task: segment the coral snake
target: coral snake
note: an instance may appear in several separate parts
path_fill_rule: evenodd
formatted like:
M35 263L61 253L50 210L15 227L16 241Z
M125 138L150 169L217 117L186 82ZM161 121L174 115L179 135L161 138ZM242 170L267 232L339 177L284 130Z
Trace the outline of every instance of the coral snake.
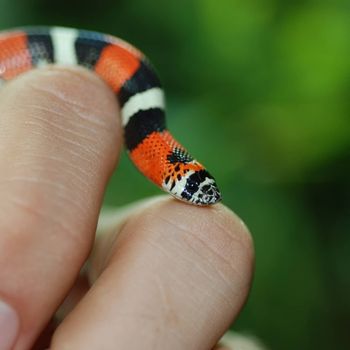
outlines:
M148 178L161 188L178 199L197 205L208 205L217 203L222 197L214 179L203 166L190 155L173 137L166 128L164 94L158 77L146 57L137 49L120 39L109 35L89 31L58 27L26 27L11 30L0 33L0 84L34 68L42 67L49 64L77 65L82 66L94 71L107 83L117 96L121 111L122 122L124 130L124 142L130 158L139 170Z

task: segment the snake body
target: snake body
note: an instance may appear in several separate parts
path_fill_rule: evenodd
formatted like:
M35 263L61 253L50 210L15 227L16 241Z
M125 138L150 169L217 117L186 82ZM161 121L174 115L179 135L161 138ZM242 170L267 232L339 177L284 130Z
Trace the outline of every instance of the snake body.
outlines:
M146 57L137 49L120 39L106 34L69 28L55 27L27 27L22 29L15 29L0 33L0 84L34 68L38 68L52 64L83 66L95 72L107 83L117 96L121 110L122 123L124 130L124 143L131 160L141 172L158 186L178 199L197 205L208 205L217 203L222 197L214 179L204 167L190 155L182 145L176 141L166 128L164 94L158 77Z

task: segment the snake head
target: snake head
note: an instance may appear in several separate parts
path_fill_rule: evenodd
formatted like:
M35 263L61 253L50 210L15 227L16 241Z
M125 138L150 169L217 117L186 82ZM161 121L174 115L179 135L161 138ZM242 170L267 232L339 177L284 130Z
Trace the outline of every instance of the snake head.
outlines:
M221 200L221 194L216 183L214 178L204 169L200 169L198 170L191 170L187 172L184 176L169 183L163 184L163 188L172 195L178 199L194 204L203 206L215 204Z
M181 194L182 199L184 199L192 203L199 205L209 205L217 203L221 200L221 194L216 183L214 178L204 169L195 171L195 172L187 177L185 186Z

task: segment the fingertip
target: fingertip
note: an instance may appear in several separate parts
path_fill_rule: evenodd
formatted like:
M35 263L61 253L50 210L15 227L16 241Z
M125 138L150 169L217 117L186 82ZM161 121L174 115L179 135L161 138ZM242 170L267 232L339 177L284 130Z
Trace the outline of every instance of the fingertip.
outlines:
M144 210L145 218L149 218L148 221L162 225L164 229L159 228L151 231L163 232L170 225L177 228L175 239L185 240L196 252L204 257L212 259L217 265L221 272L226 273L235 280L239 277L241 284L240 288L247 292L249 291L254 268L254 246L252 237L249 230L242 220L230 209L222 203L206 207L195 206L170 198L163 198L154 202Z
M171 224L179 228L179 231L187 232L187 237L204 241L210 246L220 245L224 250L225 245L231 249L239 249L248 259L252 260L254 256L254 245L252 236L248 228L241 218L229 208L221 203L206 207L191 205L166 196L153 198L142 206L144 217L155 223L160 220L166 225ZM144 218L141 214L140 219Z
M133 236L138 234L137 242L142 234L147 234L147 240L161 241L185 242L203 257L212 257L219 265L221 270L231 274L234 270L236 279L241 274L240 280L245 291L249 290L254 268L254 243L249 230L240 217L222 203L206 207L191 205L168 196L162 195L143 200L117 212L125 214L114 216L118 220L114 221L115 227L123 228L120 233L122 237L118 237L118 244L123 241L124 236L129 241L133 241ZM113 257L113 250L117 245L108 244L109 253L99 251L99 257L104 256L104 263L98 266L106 266L108 257ZM119 235L116 231L111 230L111 225L109 231L110 235ZM109 219L113 224L113 212ZM119 225L122 220L123 224Z

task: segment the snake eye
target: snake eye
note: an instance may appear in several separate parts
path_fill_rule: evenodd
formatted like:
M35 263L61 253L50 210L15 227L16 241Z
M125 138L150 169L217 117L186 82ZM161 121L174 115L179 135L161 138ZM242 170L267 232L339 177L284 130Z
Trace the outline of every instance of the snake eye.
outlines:
M182 198L189 200L192 198L193 194L197 192L199 188L200 182L195 173L192 176L188 178L184 189L182 193L181 194Z
M187 186L188 190L193 190L197 189L199 184L198 183L197 181L190 181Z

